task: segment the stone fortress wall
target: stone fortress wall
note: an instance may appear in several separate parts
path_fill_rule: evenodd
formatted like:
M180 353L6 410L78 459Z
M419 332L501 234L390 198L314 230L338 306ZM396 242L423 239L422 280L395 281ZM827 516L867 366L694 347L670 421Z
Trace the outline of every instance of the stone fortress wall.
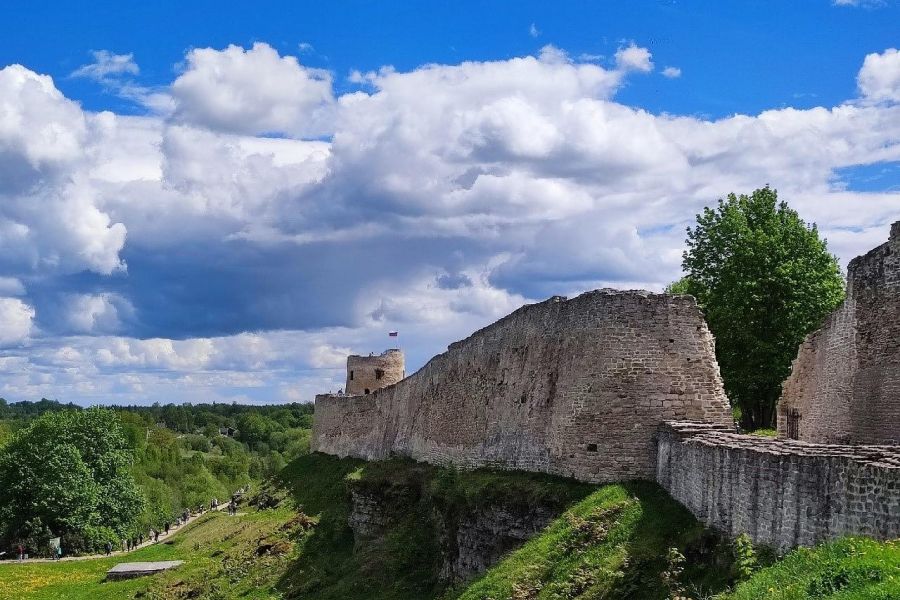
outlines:
M553 473L595 483L652 477L702 521L731 535L747 532L753 540L782 550L851 533L885 539L900 538L900 444L900 433L900 223L893 224L889 242L850 262L847 300L801 347L779 405L779 439L735 434L715 359L713 340L692 297L598 290L568 300L559 297L524 307L452 346L411 377L362 397L317 396L312 449L336 455L380 459L397 454L433 463L473 467L486 466Z
M569 300L559 297L524 307L453 345L408 378L367 395L347 397L324 395L316 397L312 449L340 456L382 459L397 454L432 463L474 467L485 466L553 473L596 483L654 477L656 460L655 436L660 425L666 420L697 420L727 426L732 422L714 354L713 340L693 297L599 289Z
M893 224L888 242L849 263L846 300L826 321L821 329L809 335L800 348L789 378L785 381L778 409L778 431L780 436L821 443L856 444L900 444L900 221Z
M377 356L369 356L349 355L347 361L347 377L345 389L347 395L363 395L399 382L405 377L405 364L403 352L398 349L390 349Z
M746 533L757 543L784 550L800 545L808 546L843 535L865 535L880 539L900 539L900 446L847 446L818 444L738 434L703 423L668 423L660 432L658 444L657 480L671 496L686 506L698 519L730 536Z

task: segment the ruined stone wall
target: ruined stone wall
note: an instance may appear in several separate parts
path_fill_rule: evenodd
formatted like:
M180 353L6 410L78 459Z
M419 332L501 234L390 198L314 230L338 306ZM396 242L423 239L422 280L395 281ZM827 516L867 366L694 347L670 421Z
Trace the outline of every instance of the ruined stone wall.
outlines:
M654 438L659 425L665 420L697 420L728 426L732 421L714 356L713 339L692 297L600 290L569 300L557 298L524 307L437 355L418 372L395 385L364 396L346 398L327 395L316 397L312 449L340 456L382 459L394 453L437 464L453 464L465 467L487 466L552 473L594 482L654 477L656 460Z
M889 241L868 253L853 260L848 267L847 299L828 319L821 329L808 336L800 348L789 378L785 381L778 409L778 431L781 436L788 437L790 415L799 415L799 440L829 443L900 444L900 222L893 224Z
M397 349L390 349L377 356L368 356L350 355L347 360L347 377L345 390L348 395L360 395L395 384L405 377L405 366L403 352Z
M800 545L808 546L843 535L865 535L880 539L900 538L900 447L890 447L824 445L743 435L717 430L714 426L696 423L670 423L661 430L658 441L657 480L674 498L686 506L699 520L732 536L747 533L756 542L784 550Z

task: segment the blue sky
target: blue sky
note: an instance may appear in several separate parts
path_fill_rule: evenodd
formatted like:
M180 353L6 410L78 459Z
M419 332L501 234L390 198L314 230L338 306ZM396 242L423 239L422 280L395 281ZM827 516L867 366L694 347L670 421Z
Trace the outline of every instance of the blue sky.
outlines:
M808 220L817 222L842 263L885 240L890 222L900 218L900 3L893 0L811 0L804 2L266 2L223 9L222 2L91 3L91 8L60 2L20 3L6 8L0 29L0 395L10 400L50 397L86 403L177 401L308 401L316 391L340 387L345 353L382 350L390 329L399 329L411 372L451 342L530 301L602 287L659 289L679 275L684 228L698 210L726 194L771 184Z
M94 1L90 10L77 3L59 2L21 3L8 7L0 28L3 38L0 59L4 64L19 62L58 79L60 89L89 109L135 110L85 81L63 79L90 58L89 50L105 49L120 54L133 53L141 68L141 81L146 85L166 85L187 49L266 42L284 54L299 55L304 64L334 71L338 91L344 77L353 69L367 71L387 64L406 71L427 63L497 60L535 53L549 42L576 56L584 54L611 57L623 40L634 40L651 51L658 62L679 66L688 77L667 86L653 80L633 81L618 99L657 112L719 116L785 106L836 105L854 94L859 57L897 45L900 3L888 2L862 6L836 6L824 1L686 2L639 0L632 2L446 2L358 1L344 2L263 2L222 9L221 1L132 3ZM532 23L539 35L530 35Z

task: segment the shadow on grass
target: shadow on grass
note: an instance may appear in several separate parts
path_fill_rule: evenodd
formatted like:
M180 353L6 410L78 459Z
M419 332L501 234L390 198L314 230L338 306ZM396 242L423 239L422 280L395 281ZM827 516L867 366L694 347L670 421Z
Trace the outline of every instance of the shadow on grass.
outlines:
M691 598L705 598L724 590L732 583L732 562L730 546L721 536L699 523L687 509L673 499L656 482L634 481L622 484L626 491L639 502L641 511L626 544L628 560L623 572L624 576L611 597L638 600L667 599L670 591L664 585L662 575L669 568L667 553L669 548L676 548L685 556L684 571L679 579Z
M439 576L451 535L462 516L487 505L521 509L540 506L561 514L601 488L547 475L485 470L461 472L403 460L368 462L311 453L289 464L279 477L299 508L318 523L300 538L298 555L283 575L278 586L288 599L344 600L424 600L455 596L465 590L449 591ZM654 482L628 482L620 487L639 504L639 515L623 533L621 546L628 555L606 598L663 599L669 596L660 576L667 568L667 548L677 547L687 558L682 578L688 591L708 595L726 588L731 568L727 547ZM377 497L375 534L357 541L348 524L351 508L351 490Z
M373 462L313 454L298 459L286 467L279 478L301 510L318 521L317 525L299 541L299 555L280 581L279 587L288 598L327 600L334 599L424 600L440 597L447 585L440 577L445 554L454 547L455 537L446 533L454 530L460 518L483 506L502 506L516 511L538 506L562 512L568 506L587 496L596 487L553 476L488 470L457 471L401 459ZM378 498L379 531L363 540L356 540L348 524L351 507L351 490Z

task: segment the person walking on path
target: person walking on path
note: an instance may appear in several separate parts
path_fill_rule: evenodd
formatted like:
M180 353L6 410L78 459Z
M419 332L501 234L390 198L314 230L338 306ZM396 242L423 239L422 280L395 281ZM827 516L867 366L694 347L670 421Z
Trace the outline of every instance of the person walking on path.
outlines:
M56 560L60 560L62 557L63 552L62 549L61 545L58 545L55 550Z
M139 536L138 541L138 546L143 545L144 541L144 537L142 532Z
M23 544L19 543L17 548L18 552L18 557L20 561L24 560L25 553L25 549Z
M110 556L112 551L112 546L111 542L107 541L105 544L105 552L106 556Z
M165 534L168 535L170 528L170 524L167 520L164 525Z

